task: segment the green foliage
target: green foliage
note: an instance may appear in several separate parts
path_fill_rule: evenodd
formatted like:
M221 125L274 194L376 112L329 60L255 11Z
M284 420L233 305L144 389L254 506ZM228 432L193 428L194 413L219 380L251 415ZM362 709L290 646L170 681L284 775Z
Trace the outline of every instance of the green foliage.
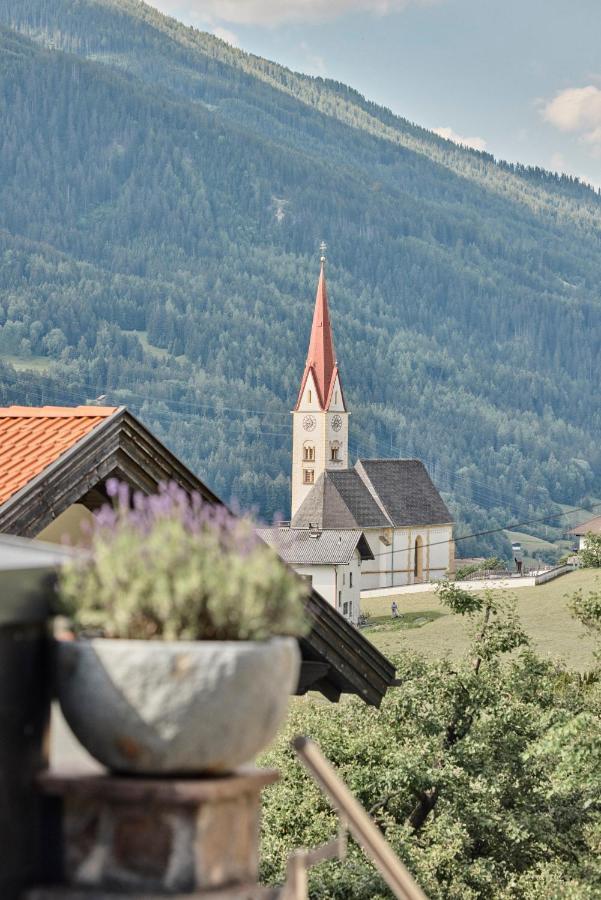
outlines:
M459 614L472 614L481 610L483 606L483 599L479 594L461 588L453 582L440 582L436 587L435 591L443 605L447 607L453 612Z
M578 590L571 596L570 607L574 616L581 621L587 630L599 643L595 655L598 663L601 664L601 586L599 583L596 588L585 593L582 589ZM594 674L598 677L600 673L598 671Z
M488 572L503 567L503 562L497 555L484 560L480 563L476 563L458 568L455 573L455 580L464 580L469 576L479 572Z
M590 591L585 595L581 588L572 596L571 607L574 614L590 631L601 636L601 584L597 590Z
M98 632L109 638L176 640L264 640L276 634L301 635L308 629L302 602L305 591L303 584L256 535L250 519L233 517L223 508L213 508L171 484L156 497L146 498L135 494L133 510L125 486L119 488L119 502L115 509L106 508L98 515L89 553L63 568L59 577L59 612L68 615L80 632Z
M130 407L225 498L237 496L245 509L258 505L266 518L289 509L289 411L302 373L316 280L316 249L323 236L330 241L329 282L338 353L353 419L351 454L435 457L435 479L452 497L460 531L484 530L557 512L554 500L577 504L583 496L601 496L600 419L594 379L598 358L600 198L576 180L497 163L488 155L461 149L365 100L346 85L304 77L180 25L135 0L0 0L0 22L20 31L0 31L0 355L49 360L49 375L0 371L0 392L5 402L77 402L103 394ZM490 536L462 544L463 552L510 555L505 538Z
M601 892L601 868L598 851L601 834L601 807L599 803L600 685L587 683L552 663L539 660L528 648L511 652L525 641L510 609L490 611L495 598L487 594L478 610L455 592L447 591L449 603L466 610L478 623L476 640L462 663L452 665L444 660L433 663L407 653L395 661L401 685L389 691L379 711L353 700L333 708L313 700L296 701L285 731L262 761L282 769L282 780L266 792L263 822L263 876L271 882L281 881L287 852L296 847L317 845L335 835L336 817L294 757L288 741L299 732L315 739L352 791L376 819L396 853L405 862L431 900L533 900L597 898ZM323 865L311 873L310 897L367 900L391 896L360 849L351 843L349 859Z
M601 567L601 534L595 534L590 532L586 534L584 547L579 551L578 555L583 566L597 568Z
M503 561L497 556L492 556L492 557L485 559L482 567L483 571L491 571L503 567Z

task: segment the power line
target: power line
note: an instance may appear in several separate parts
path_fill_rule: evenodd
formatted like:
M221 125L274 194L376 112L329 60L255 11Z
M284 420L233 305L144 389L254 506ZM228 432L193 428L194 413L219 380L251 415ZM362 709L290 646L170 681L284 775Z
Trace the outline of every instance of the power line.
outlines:
M519 508L513 501L506 497L493 491L485 483L457 471L453 472L446 467L440 465L434 460L419 456L429 470L434 471L434 477L438 484L445 479L449 491L455 494L458 490L457 484L453 483L453 479L461 479L475 486L473 493L475 498L467 498L479 500L482 504L501 505L512 510L519 515ZM358 451L358 456L361 456L361 446L354 439L348 443ZM396 452L402 457L407 457L400 448L391 447L391 452ZM371 452L371 448L363 445L364 451ZM375 441L377 447L382 446Z
M569 515L575 512L584 511L590 512L601 507L601 503L593 505L589 508L582 506L553 514L549 516L537 519L533 519L517 523L509 524L499 527L443 540L431 542L423 545L426 548L443 545L451 543L457 543L472 538L481 537L500 532L512 530L529 525L544 523L550 519ZM384 551L373 554L376 557L388 555L391 551Z
M81 394L88 390L97 395L123 393L144 403L185 406L190 412L168 409L151 411L148 415L160 422L168 429L172 422L169 417L203 417L199 410L211 410L217 413L216 419L228 413L234 413L250 415L284 417L289 414L273 412L267 409L259 410L204 404L193 404L187 401L179 401L166 398L154 398L136 393L127 387L113 388L104 388L87 384L78 394L71 389L57 387L48 376L36 376L52 383L52 389L35 384L29 386L30 391L51 397L68 397L73 401L81 403ZM461 488L455 481L459 478L471 486L471 496L465 498L485 504L498 504L518 512L517 506L508 498L495 492L485 483L458 471L453 472L427 456L421 458L429 469L436 471L436 481L446 480L448 490L453 494L461 493ZM270 438L280 438L290 440L291 435L290 431L266 431L245 422L230 420L229 425L247 429L247 436L263 439ZM457 541L520 527L519 523L456 538ZM348 445L355 447L360 457L362 450L371 453L372 448L353 439ZM536 524L568 513L558 513L541 520L533 520L521 524ZM390 444L390 452L403 456L403 450ZM373 439L377 450L384 450L384 445L377 439ZM578 507L572 511L578 511L585 507Z

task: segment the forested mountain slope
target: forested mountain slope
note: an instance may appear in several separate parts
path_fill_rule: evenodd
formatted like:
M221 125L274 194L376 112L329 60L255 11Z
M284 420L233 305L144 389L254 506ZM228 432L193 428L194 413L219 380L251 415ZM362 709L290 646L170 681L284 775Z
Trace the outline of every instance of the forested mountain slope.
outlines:
M317 248L322 237L329 241L329 283L337 349L352 411L351 448L356 455L415 455L427 460L468 528L486 528L553 512L553 501L572 504L601 495L598 361L601 341L601 198L576 180L497 164L488 155L458 148L370 103L345 86L297 75L179 24L132 0L0 0L0 73L0 355L18 366L1 368L0 389L4 402L75 402L101 394L130 406L223 495L257 505L265 515L288 510L289 412L302 371L317 273ZM459 553L483 548L467 541ZM492 537L484 546L502 549Z

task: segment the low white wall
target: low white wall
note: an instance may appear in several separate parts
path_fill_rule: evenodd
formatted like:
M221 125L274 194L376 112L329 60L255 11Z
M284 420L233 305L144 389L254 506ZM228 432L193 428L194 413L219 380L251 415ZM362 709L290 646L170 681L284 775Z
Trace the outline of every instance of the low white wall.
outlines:
M568 573L574 571L575 567L569 564L567 565L559 566L535 576L535 584L538 585L552 580L560 576Z
M470 590L498 589L511 590L543 584L574 570L574 566L566 564L532 576L514 576L510 578L471 580L453 582L463 589ZM391 597L400 595L434 591L437 585L436 581L427 583L360 591L364 600L371 597Z

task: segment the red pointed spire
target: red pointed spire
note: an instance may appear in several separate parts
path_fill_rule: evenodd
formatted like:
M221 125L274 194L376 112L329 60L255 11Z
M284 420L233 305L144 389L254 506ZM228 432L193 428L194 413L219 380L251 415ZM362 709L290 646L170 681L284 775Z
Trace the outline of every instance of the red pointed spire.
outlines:
M312 371L322 410L327 407L337 370L332 331L329 314L325 273L325 258L322 257L310 340L305 370L297 403L298 408L309 373Z

